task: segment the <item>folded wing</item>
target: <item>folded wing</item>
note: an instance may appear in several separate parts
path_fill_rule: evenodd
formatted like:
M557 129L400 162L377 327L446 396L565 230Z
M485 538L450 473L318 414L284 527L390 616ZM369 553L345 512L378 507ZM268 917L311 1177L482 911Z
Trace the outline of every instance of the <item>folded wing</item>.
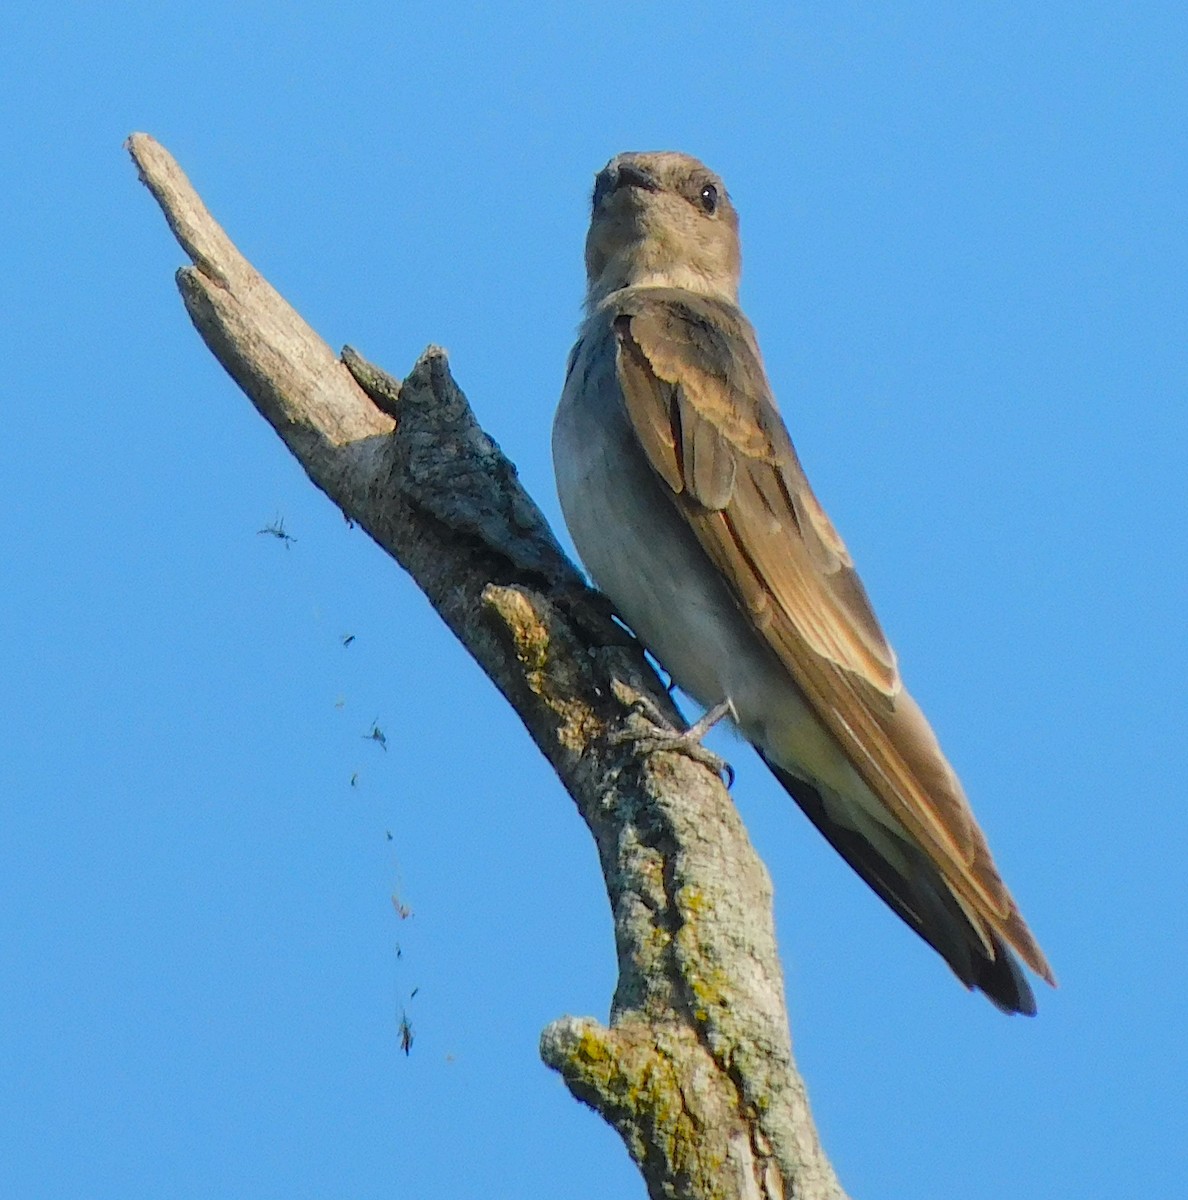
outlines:
M732 587L735 596L873 792L912 837L937 870L991 954L999 934L1038 975L1053 983L1052 972L1002 881L960 785L923 714L902 687L894 654L882 631L843 542L813 494L774 403L751 328L737 308L724 302L663 288L621 293L612 316L619 346L618 373L627 416L645 454L707 554Z

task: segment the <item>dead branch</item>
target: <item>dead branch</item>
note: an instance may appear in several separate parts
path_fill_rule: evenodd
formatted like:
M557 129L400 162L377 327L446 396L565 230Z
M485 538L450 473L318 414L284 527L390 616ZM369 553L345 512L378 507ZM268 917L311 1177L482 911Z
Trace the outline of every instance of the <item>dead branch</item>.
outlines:
M183 301L202 339L323 492L405 569L513 707L571 795L597 844L614 920L620 974L607 1027L591 1018L562 1017L542 1033L541 1058L622 1135L653 1197L845 1199L822 1152L792 1057L767 875L719 778L680 753L643 753L613 736L635 727L641 696L679 722L668 695L634 643L610 618L603 601L586 588L495 442L480 429L439 348L428 348L401 384L346 349L340 360L235 248L166 150L146 134L133 134L126 146L192 264L176 273Z

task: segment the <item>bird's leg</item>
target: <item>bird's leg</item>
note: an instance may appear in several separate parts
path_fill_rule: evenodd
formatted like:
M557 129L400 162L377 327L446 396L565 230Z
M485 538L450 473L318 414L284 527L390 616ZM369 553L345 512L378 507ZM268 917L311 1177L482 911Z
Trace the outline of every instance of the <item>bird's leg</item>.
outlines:
M700 744L708 731L725 717L734 715L733 705L729 699L722 701L705 712L697 721L684 731L677 730L655 704L645 696L636 696L632 708L653 727L648 731L622 730L611 734L608 740L613 744L632 743L645 752L670 751L681 753L706 766L725 779L726 788L732 787L735 777L735 769L725 760Z

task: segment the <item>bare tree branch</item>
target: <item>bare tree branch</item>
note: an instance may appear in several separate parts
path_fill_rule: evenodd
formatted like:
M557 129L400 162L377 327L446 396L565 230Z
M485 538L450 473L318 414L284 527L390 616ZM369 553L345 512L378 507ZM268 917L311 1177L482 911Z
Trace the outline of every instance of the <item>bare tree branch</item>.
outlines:
M620 973L607 1027L590 1018L561 1018L543 1032L540 1052L575 1094L619 1130L653 1197L845 1199L822 1152L792 1056L772 918L770 881L721 782L708 768L677 752L643 752L620 735L642 723L634 707L643 698L679 723L672 701L633 641L611 620L603 600L587 589L499 449L478 425L440 350L430 347L400 384L347 349L341 361L233 246L165 149L145 134L133 134L126 146L193 265L177 272L183 301L201 337L320 488L406 570L513 707L565 785L596 840L614 919Z

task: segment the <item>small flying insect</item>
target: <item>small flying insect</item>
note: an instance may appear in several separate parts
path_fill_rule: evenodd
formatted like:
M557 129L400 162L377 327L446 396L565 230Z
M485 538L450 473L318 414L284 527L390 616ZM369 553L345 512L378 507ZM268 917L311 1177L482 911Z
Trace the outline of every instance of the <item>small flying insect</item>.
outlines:
M386 753L387 747L387 742L386 737L378 725L378 721L373 721L372 726L369 732L363 736L364 740L374 740Z
M257 531L257 535L271 535L284 543L288 550L290 543L294 543L298 540L285 530L283 517L278 515L274 522Z

